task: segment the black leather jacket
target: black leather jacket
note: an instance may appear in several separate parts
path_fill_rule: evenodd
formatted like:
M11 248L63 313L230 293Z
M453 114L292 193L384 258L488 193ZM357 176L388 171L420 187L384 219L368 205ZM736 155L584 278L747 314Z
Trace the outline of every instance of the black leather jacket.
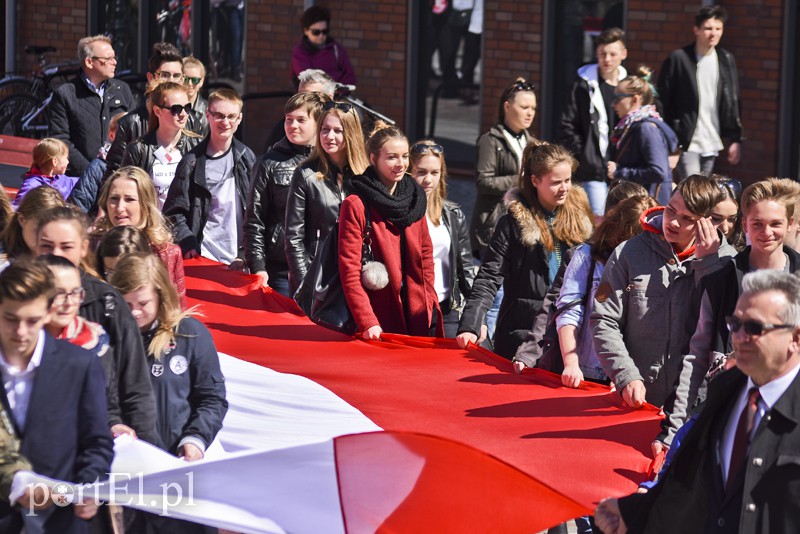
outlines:
M477 267L473 265L468 226L463 212L458 204L445 200L443 206L442 219L450 234L451 239L450 258L450 309L462 310L469 296L477 271Z
M244 229L245 247L245 258L250 272L267 271L271 278L276 274L280 275L287 272L288 268L284 246L284 229L287 197L293 174L298 165L310 155L310 147L291 144L284 136L270 151L258 158L253 169L250 185Z
M319 245L326 237L337 222L342 201L350 192L349 185L352 174L347 168L343 174L343 189L339 187L335 176L319 177L315 167L304 164L295 170L287 198L285 224L285 252L289 270L290 293L294 293L305 277L308 267L315 256Z
M186 128L202 136L208 135L209 131L209 126L206 115L208 104L207 100L200 95L198 95L193 105L192 111L188 114L188 118Z
M128 146L132 144L136 141L147 131L149 123L149 115L145 106L141 106L120 119L117 124L117 129L115 138L110 147L106 159L107 166L104 175L104 180L119 168L124 158Z
M150 174L155 160L155 153L159 146L156 136L156 132L154 131L143 136L137 141L127 147L121 166L133 165L141 168ZM182 135L177 145L178 150L182 156L185 155L192 149L199 144L202 138Z

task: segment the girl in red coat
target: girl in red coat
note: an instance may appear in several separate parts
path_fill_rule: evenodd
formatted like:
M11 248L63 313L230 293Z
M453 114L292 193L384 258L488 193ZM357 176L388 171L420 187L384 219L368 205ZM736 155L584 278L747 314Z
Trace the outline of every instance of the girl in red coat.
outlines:
M364 174L353 177L351 185L352 194L343 201L340 211L339 242L339 269L345 296L358 328L365 340L376 340L385 332L422 336L436 334L443 336L437 295L434 285L433 248L425 218L426 198L424 190L406 173L409 162L409 144L404 134L399 129L378 123L366 146L371 165ZM373 261L362 262L367 220L364 209L368 209L371 234L367 242L371 247Z

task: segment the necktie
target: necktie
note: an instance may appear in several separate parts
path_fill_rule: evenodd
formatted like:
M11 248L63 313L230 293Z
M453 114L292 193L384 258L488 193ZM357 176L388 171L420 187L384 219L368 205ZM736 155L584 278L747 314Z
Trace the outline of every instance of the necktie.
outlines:
M760 397L758 388L754 388L749 389L747 402L741 413L736 429L731 455L726 487L726 491L729 491L734 481L737 477L744 464L748 448L756 414L758 409L758 401Z

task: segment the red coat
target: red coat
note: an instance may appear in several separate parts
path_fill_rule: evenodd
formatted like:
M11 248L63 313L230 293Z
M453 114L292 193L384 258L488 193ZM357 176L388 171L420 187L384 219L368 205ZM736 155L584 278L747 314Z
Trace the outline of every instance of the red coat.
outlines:
M153 251L162 261L167 269L170 279L174 284L179 296L181 309L185 310L187 307L184 268L181 248L178 245L171 243L158 246L152 246Z
M382 290L374 291L365 289L361 282L361 266L363 235L365 223L364 204L359 196L351 195L344 200L340 210L339 243L339 269L346 300L360 332L378 324L384 332L424 336L429 334L434 309L439 307L437 294L434 288L434 271L433 248L426 221L424 217L404 230L405 254L405 267L409 320L407 324L400 296L400 290L403 279L402 258L400 251L400 230L390 223L386 222L374 208L370 210L372 225L372 249L374 260L385 264L389 277L389 285Z

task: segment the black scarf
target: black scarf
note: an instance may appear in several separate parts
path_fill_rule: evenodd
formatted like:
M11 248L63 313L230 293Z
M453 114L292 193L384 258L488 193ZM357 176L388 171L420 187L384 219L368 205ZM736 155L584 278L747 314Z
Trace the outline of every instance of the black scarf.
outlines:
M422 219L425 215L427 207L426 195L422 188L407 173L396 187L393 196L379 179L373 167L369 167L364 174L353 177L350 186L352 193L359 195L368 206L374 207L383 218L401 230Z

